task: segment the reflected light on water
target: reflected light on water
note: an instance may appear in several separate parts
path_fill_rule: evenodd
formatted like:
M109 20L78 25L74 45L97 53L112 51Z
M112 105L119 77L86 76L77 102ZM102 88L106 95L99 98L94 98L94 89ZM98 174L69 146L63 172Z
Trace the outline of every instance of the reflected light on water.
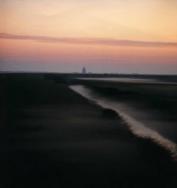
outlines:
M75 86L70 86L70 88L84 97L96 103L100 106L104 108L108 108L113 110L117 112L124 122L126 122L126 123L128 127L134 135L135 135L142 138L149 138L154 142L160 145L165 149L170 152L171 155L174 160L177 160L177 145L173 142L170 140L166 138L156 131L149 128L143 123L133 117L124 110L123 111L118 103L118 102L108 99L99 95L93 91L86 87L81 85L73 85Z

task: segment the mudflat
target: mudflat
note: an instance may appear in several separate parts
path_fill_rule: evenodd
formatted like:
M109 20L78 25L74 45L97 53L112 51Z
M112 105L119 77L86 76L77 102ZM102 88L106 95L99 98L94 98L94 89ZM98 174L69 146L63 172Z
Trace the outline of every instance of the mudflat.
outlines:
M0 83L2 89L1 96L1 149L0 157L2 166L1 171L1 187L16 187L20 188L37 187L49 188L56 187L142 187L174 187L176 185L176 163L172 160L167 152L147 139L138 138L129 131L125 123L117 116L107 114L105 110L82 97L70 89L67 84L61 82L59 83L45 77L45 75L19 74L12 75L9 74L0 76Z

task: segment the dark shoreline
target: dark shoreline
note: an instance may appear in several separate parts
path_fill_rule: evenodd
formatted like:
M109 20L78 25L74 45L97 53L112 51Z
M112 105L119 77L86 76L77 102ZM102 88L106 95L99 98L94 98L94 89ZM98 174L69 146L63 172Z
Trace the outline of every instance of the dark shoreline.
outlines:
M175 187L177 184L175 176L177 175L176 166L171 160L169 155L160 147L155 145L151 140L138 138L131 134L126 128L121 120L117 117L112 117L103 115L103 109L83 98L69 89L65 83L61 80L57 83L50 79L45 78L41 75L29 76L19 75L17 76L0 76L1 88L3 88L1 94L1 122L3 122L1 129L1 143L2 147L1 154L2 169L3 174L1 183L3 187L75 187L84 187L88 186L93 187L148 187L152 186L161 187Z
M155 79L160 81L175 82L177 83L177 74L137 74L131 73L133 74L119 73L90 73L84 74L75 72L71 73L67 73L47 72L27 72L23 71L19 72L3 71L0 71L0 75L4 75L17 76L22 75L20 76L25 76L29 75L38 76L40 75L45 77L57 80L57 79L72 80L76 78L125 78L150 79Z

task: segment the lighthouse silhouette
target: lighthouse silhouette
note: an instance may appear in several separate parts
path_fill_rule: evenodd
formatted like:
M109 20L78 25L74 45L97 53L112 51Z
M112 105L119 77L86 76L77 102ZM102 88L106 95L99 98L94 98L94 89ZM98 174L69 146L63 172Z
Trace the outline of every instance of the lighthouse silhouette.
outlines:
M86 68L84 66L82 69L82 74L86 74L87 72L86 73Z

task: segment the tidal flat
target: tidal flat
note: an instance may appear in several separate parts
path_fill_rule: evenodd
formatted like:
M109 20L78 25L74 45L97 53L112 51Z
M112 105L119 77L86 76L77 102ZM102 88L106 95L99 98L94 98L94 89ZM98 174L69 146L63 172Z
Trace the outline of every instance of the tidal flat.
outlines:
M148 138L141 138L133 134L127 127L126 122L118 115L112 114L97 104L87 99L70 89L71 83L76 81L62 77L55 78L44 74L0 74L1 96L1 120L1 152L0 156L1 166L1 187L16 187L20 188L37 187L49 188L62 187L121 187L125 188L134 187L175 187L177 184L177 168L176 163L165 149ZM111 97L115 97L112 90L103 83L82 81L87 87L91 87L104 95L108 95L112 92ZM126 88L121 94L119 99L132 102L136 96L132 92L128 92ZM175 107L173 107L170 114L175 112ZM171 96L176 94L170 92ZM127 98L124 93L128 93ZM142 88L137 90L141 92Z

